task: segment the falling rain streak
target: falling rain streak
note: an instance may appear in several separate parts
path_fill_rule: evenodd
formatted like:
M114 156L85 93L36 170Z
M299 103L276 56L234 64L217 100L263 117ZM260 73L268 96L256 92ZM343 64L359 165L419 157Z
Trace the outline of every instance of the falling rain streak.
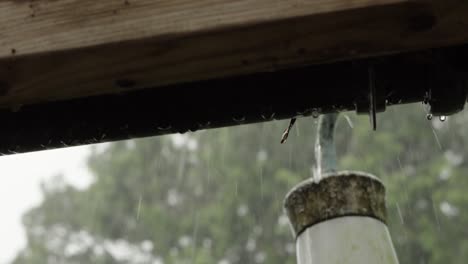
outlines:
M443 150L441 143L437 134L433 126L431 124L431 128L437 144L440 150Z
M438 230L439 232L441 228L440 221L436 206L435 207L434 199L431 197L432 208L433 212L437 225Z
M139 197L137 209L137 213L136 220L139 221L141 209L142 199L142 195L139 196Z
M402 213L400 207L398 203L396 203L396 206L400 221L403 226L405 224L404 221Z
M264 183L263 170L263 166L261 166L260 171L260 184L261 196L261 200L265 199L264 198Z
M194 214L194 226L192 236L192 252L191 263L194 263L196 256L195 258L197 251L196 252L197 246L197 241L199 225L199 213L197 212L195 213Z

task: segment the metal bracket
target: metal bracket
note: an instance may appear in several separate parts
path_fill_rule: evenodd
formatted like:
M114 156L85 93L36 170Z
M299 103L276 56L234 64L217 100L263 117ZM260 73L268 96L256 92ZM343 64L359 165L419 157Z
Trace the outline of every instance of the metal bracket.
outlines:
M365 100L359 100L355 103L356 107L356 112L359 114L368 114L369 116L371 125L374 131L377 129L377 112L384 112L386 108L386 103L385 92L381 88L379 91L377 84L376 73L374 64L370 63L368 69L368 95L364 96Z
M435 116L443 117L454 114L463 110L467 99L467 87L468 89L466 74L466 70L461 69L457 70L454 64L451 62L439 58L434 61L435 66L432 71L427 74L433 75L433 80L429 85L424 102L430 106L429 111L430 115Z

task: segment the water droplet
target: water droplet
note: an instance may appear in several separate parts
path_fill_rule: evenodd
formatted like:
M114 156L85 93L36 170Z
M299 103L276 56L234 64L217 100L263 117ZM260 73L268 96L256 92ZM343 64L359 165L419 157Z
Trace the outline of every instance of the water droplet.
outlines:
M158 126L157 129L160 130L165 131L166 130L170 130L172 127L169 125L160 125L162 126Z
M439 119L442 123L443 122L448 118L445 116L440 116Z
M312 114L313 118L318 118L320 115L320 111L319 110L314 108L312 111Z
M16 151L12 149L9 149L7 150L9 154L18 154L18 152L16 152Z
M209 121L202 123L198 123L198 127L201 129L205 128L209 128L211 126L211 122Z
M233 120L238 123L241 123L245 121L246 120L245 116L242 116L238 117L234 117Z
M433 116L432 114L427 114L426 117L427 120L432 120Z
M273 111L272 113L266 114L261 114L262 119L267 120L273 120L275 116L275 114Z
M262 107L261 112L261 118L264 120L273 120L276 114L273 110L271 106L269 107Z

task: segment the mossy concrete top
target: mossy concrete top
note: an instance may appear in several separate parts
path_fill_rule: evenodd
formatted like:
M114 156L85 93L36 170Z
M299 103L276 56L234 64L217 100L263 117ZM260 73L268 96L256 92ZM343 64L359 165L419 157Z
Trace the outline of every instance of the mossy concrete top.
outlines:
M362 216L374 218L386 223L385 187L381 181L373 175L361 172L345 171L323 175L320 181L314 181L314 179L307 180L294 187L287 195L284 202L284 207L290 221L293 232L296 237L309 227L321 222L338 217L351 216Z

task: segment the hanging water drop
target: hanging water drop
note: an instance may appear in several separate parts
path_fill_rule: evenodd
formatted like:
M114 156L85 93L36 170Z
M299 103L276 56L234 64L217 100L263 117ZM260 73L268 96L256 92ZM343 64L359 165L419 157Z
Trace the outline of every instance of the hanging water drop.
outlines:
M261 110L261 118L264 120L268 120L266 121L273 120L276 114L271 107L266 107Z
M432 120L433 116L432 114L427 114L426 116L427 120Z
M157 129L163 131L170 130L172 128L171 125L168 125L165 124L158 126Z
M312 111L312 117L314 118L318 118L320 115L320 111L319 110L314 108Z
M445 116L441 116L440 115L439 120L442 122L446 121L447 117Z
M262 119L265 120L273 120L275 116L275 113L273 112L269 114L261 114Z
M206 122L198 123L198 127L201 129L209 128L211 126L211 122L209 121Z
M238 123L243 123L246 119L246 117L244 116L240 116L238 117L233 117L233 121L237 122Z

